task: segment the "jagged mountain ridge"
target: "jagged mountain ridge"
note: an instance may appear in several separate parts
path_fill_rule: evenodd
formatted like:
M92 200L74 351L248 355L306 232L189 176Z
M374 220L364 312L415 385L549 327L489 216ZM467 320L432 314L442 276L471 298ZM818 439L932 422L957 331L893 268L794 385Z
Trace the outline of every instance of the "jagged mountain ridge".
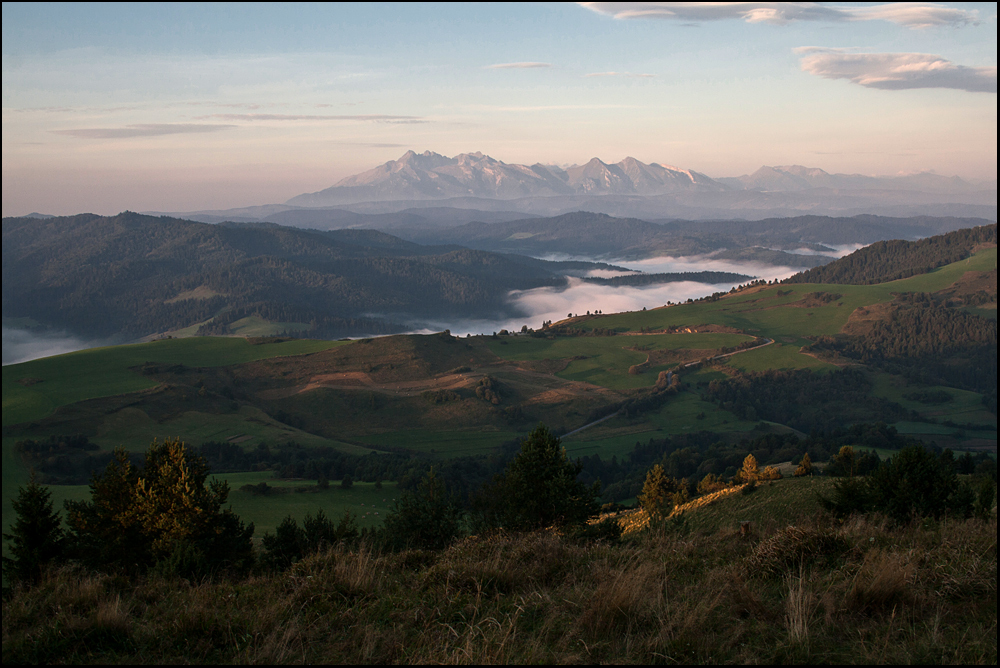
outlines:
M564 168L537 163L531 166L504 163L480 152L460 154L451 158L429 151L419 154L411 150L398 159L340 181L330 188L290 199L286 204L294 206L315 207L372 201L422 200L458 197L477 197L508 200L529 197L550 197L572 195L629 195L652 196L684 191L722 191L728 188L704 174L657 163L647 164L630 157L611 165L595 158L583 165Z

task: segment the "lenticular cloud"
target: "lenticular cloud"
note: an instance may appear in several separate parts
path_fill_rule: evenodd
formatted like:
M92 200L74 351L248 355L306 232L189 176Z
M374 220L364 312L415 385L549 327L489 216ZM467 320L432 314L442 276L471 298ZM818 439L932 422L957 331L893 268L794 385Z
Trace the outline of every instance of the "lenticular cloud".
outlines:
M803 71L829 79L845 79L866 87L887 90L897 90L927 88L947 88L975 92L997 93L997 67L968 67L955 64L937 55L916 53L857 53L846 50L814 47L802 47L794 51L802 56L801 65Z

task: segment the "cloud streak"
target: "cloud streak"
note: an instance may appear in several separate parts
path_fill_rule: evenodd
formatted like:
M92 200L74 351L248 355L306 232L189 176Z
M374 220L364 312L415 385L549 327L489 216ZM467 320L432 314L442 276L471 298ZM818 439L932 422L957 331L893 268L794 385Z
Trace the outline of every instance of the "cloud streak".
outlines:
M944 26L960 26L978 23L978 12L964 10L939 3L909 2L877 5L865 7L827 5L809 2L787 3L764 2L702 3L678 2L580 2L579 4L595 12L621 19L663 19L689 22L693 21L742 20L748 23L765 23L773 25L783 25L800 21L814 21L837 22L882 20L913 29L922 29Z
M590 78L597 77L613 77L636 78L654 78L655 74L608 71L608 72L589 73L583 76Z
M513 62L511 63L502 63L486 66L486 69L528 69L549 68L553 66L549 63L543 62Z
M997 67L970 67L957 65L937 55L917 53L858 53L843 49L812 47L801 47L793 51L802 56L801 67L803 71L828 79L845 79L862 86L884 90L900 90L926 88L945 88L974 92L997 93Z
M171 135L215 132L236 127L230 124L131 124L123 127L111 128L81 128L49 131L54 134L91 139L115 139Z
M345 121L379 122L390 123L412 123L427 122L423 118L415 116L371 114L365 115L313 115L291 114L262 114L249 113L245 114L215 114L198 117L200 119L215 119L233 121L330 121L334 122Z

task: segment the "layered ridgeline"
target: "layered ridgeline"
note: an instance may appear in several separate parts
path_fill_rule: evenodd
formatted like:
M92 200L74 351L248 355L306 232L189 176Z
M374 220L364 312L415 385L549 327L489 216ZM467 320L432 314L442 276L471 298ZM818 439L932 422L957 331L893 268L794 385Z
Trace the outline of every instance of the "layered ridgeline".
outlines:
M482 250L538 255L565 254L598 258L639 259L663 256L679 257L710 254L712 258L800 268L816 267L830 261L837 253L836 247L851 246L892 239L915 239L989 223L981 219L942 217L895 218L867 215L849 217L801 216L750 221L720 221L646 220L580 211L552 217L490 222L474 221L447 229L425 226L416 221L409 227L401 226L393 233L419 243L455 243Z
M279 323L284 330L312 337L383 334L404 330L410 318L501 318L512 313L506 298L510 291L564 284L564 276L610 266L583 262L558 263L449 246L427 247L372 230L310 231L272 225L232 224L214 225L127 212L113 217L85 215L47 219L19 218L3 219L3 315L66 330L83 337L127 340L164 332L231 334L249 322ZM731 273L718 280L742 281L749 277Z
M813 446L799 441L801 434L831 434L827 448L843 446L844 428L881 422L871 443L895 442L885 424L954 448L987 447L996 440L996 247L979 240L983 230L929 241L957 248L964 259L909 278L876 284L752 283L688 303L631 312L572 317L534 331L459 339L448 334L393 336L338 342L190 338L87 351L4 367L4 447L23 441L22 456L51 479L87 480L90 453L69 436L83 435L103 451L122 443L144 447L153 437L178 436L198 446L213 447L212 463L230 471L274 470L291 477L366 475L370 480L402 480L418 453L434 461L493 455L540 422L562 435L571 454L594 458L592 474L607 486L610 501L634 496L633 480L608 460L630 456L637 444L673 439L671 447L695 449L675 469L674 477L724 473L741 458L708 446L777 434L793 440L769 442L768 464L788 461ZM467 462L453 470L455 481L489 477L484 463ZM359 461L341 461L373 450L398 454L402 459L380 459L377 470ZM910 241L900 249L920 250L929 244ZM299 448L326 448L298 457Z

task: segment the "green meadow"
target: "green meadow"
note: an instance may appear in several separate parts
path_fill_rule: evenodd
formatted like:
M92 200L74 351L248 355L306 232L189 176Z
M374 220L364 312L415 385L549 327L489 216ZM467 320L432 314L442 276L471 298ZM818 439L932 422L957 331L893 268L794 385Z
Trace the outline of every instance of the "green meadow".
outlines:
M871 286L812 284L775 285L759 291L752 290L731 295L719 301L682 304L649 310L623 313L594 318L572 325L588 331L596 327L637 332L640 328L661 329L673 326L692 327L709 323L733 327L754 334L793 344L803 345L808 342L802 335L833 335L840 331L856 308L891 301L893 292L934 292L948 287L968 271L988 271L996 268L997 248L989 248L981 251L968 259L909 278ZM842 295L828 304L811 306L796 305L809 294L816 292Z
M495 450L504 443L518 438L519 434L513 431L442 431L423 429L404 429L375 435L359 436L356 440L376 448L405 448L444 458L470 456L480 454L486 454Z
M2 367L3 425L10 425L43 418L59 407L84 400L138 391L155 386L156 382L130 369L148 362L166 364L181 364L191 367L210 367L225 366L276 357L306 354L329 349L344 344L336 341L298 340L255 345L242 338L224 337L192 337L84 350Z
M605 458L615 455L621 458L627 456L638 442L645 442L652 438L661 439L668 436L704 431L725 432L750 432L758 423L744 420L710 402L702 401L696 392L681 392L669 398L664 406L657 410L644 413L638 418L617 417L563 439L567 453L574 457L597 454Z
M762 371L770 369L809 369L820 372L834 370L836 366L822 361L814 357L800 352L801 345L777 342L729 357L727 364L742 371Z
M628 368L646 361L648 352L654 350L678 350L687 349L713 351L723 347L733 347L753 338L747 335L723 333L679 333L639 336L585 337L569 337L550 339L517 336L487 341L491 351L505 359L515 361L572 360L565 369L554 375L567 380L586 382L616 390L638 389L653 386L659 371L677 366L673 364L654 366L641 374L629 375Z
M246 522L254 522L256 542L266 532L273 532L283 519L290 515L301 521L307 513L314 515L321 510L329 517L339 521L348 510L354 517L359 527L376 527L391 509L398 494L396 482L382 482L382 490L376 489L375 483L355 482L348 488L342 488L339 481L331 481L329 489L319 490L314 481L276 479L270 471L264 472L218 474L213 477L225 480L229 484L230 490L228 506ZM49 485L55 510L63 512L65 500L79 501L89 498L89 485ZM263 497L239 489L245 485L254 485L264 482L280 491ZM5 515L4 530L7 531L7 519ZM295 493L297 489L306 491Z
M289 515L301 521L307 513L314 515L321 510L330 518L339 521L347 511L353 515L359 527L371 527L379 525L392 508L398 495L397 484L393 482L382 482L382 489L376 489L376 483L355 482L348 488L341 487L340 481L331 481L328 490L318 490L314 481L274 479L269 471L256 473L235 473L221 474L217 477L226 480L230 488L229 507L245 521L255 523L255 536L257 540L266 532L273 532L283 519ZM270 486L286 492L262 496L239 490L244 485L255 485L264 481ZM310 490L296 493L296 490Z
M2 367L2 420L5 428L46 417L59 407L90 399L139 391L155 386L156 382L131 369L148 361L164 364L182 364L193 367L223 366L276 357L307 354L321 351L343 344L335 341L298 340L255 345L242 338L218 337L196 337L84 350ZM242 412L226 416L208 416L211 420L202 420L201 416L185 413L164 425L155 425L143 412L133 424L109 425L103 434L96 434L95 442L110 448L120 445L143 450L154 437L178 437L195 439L210 430L221 430L221 435L247 434L260 438L289 437L283 424ZM27 482L29 473L14 450L15 438L5 436L2 441L3 485L4 494L2 512L4 528L13 515L10 503L14 490ZM299 432L294 436L304 442L320 438ZM64 488L52 487L61 493Z

